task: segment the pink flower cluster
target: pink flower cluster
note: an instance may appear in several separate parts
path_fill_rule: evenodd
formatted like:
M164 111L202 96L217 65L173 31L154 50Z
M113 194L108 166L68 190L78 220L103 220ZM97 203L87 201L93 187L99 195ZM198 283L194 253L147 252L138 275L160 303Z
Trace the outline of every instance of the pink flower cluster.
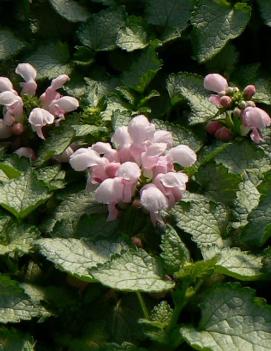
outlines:
M98 202L108 205L109 214L108 220L116 219L119 211L116 205L122 203L131 203L139 193L141 205L149 212L153 222L162 221L161 211L171 207L182 198L188 179L187 174L174 170L174 163L184 167L192 166L196 160L196 153L186 145L180 145L173 147L173 139L171 133L165 130L156 130L154 124L150 123L145 116L140 115L133 118L127 126L117 128L111 139L114 148L108 143L98 142L87 148L80 148L71 155L70 162L73 169L77 171L89 170L87 189L95 191L95 197Z
M261 130L271 125L271 119L265 111L257 107L251 99L256 92L256 89L254 85L247 85L241 93L237 87L229 87L227 80L221 75L215 73L213 74L208 74L204 79L204 88L215 93L210 96L209 101L218 107L224 110L230 110L233 112L233 116L241 119L243 129L241 133L246 133L250 132L251 139L256 143L263 141ZM221 123L221 121L210 121L207 126L207 131L211 134L215 135L216 138L222 140L228 140L232 138L232 134L230 130Z
M63 119L66 113L76 110L80 104L74 97L66 96L62 96L58 91L69 79L68 75L63 74L52 80L51 84L39 98L41 107L34 108L29 115L28 120L34 130L40 138L44 139L43 131L42 128L53 123L57 124ZM17 126L17 134L21 134L23 132L24 112L24 105L22 97L14 90L12 82L7 77L0 77L0 105L4 105L3 118L0 124L0 138L9 137L12 133L16 135L16 130L15 126ZM21 95L34 96L37 88L36 77L37 73L33 66L28 63L22 63L17 66L15 72L25 80L21 85L22 86Z

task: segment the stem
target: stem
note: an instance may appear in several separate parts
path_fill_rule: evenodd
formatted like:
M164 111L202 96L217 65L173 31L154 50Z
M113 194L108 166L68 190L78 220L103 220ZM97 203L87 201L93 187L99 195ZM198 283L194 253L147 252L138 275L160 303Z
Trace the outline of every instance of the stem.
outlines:
M143 298L140 292L136 292L137 297L141 307L143 314L145 318L146 319L150 319L149 313Z

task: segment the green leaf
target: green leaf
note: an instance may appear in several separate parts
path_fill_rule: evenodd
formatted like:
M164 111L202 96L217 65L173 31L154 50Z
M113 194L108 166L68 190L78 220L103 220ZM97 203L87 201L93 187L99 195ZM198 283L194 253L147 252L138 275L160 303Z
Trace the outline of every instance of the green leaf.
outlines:
M50 166L38 169L35 173L38 180L40 181L51 191L64 188L65 186L65 180L64 182L65 176L65 171L61 170L61 167L58 165L53 165L55 166Z
M71 120L66 120L58 127L53 128L47 138L42 144L38 152L38 157L36 161L35 160L35 165L40 166L47 161L53 157L60 154L66 150L68 146L72 143L75 133L74 129L71 126Z
M38 79L47 78L52 79L61 74L70 74L71 70L70 64L68 63L70 58L68 46L66 43L58 42L54 42L45 45L39 46L33 54L25 58L26 62L28 62L34 66L37 71L37 75Z
M113 79L109 80L94 80L89 78L85 78L85 82L87 83L87 90L86 99L89 105L96 107L98 106L101 100L101 99L110 94L115 87L117 81Z
M234 45L232 45L229 41L224 48L210 60L206 62L206 64L208 72L219 72L223 73L224 76L228 76L233 72L236 67L238 63L239 53ZM227 57L227 60L225 60L225 57ZM252 99L254 100L255 95Z
M120 8L118 9L111 9L103 10L95 14L91 15L87 22L81 25L79 29L78 34L79 39L83 45L87 46L96 51L107 51L115 49L117 47L116 44L117 36L120 29L125 25L124 18L124 11Z
M19 158L16 154L12 154L14 155L11 155L6 159L2 162L0 162L0 169L7 175L9 179L16 178L29 168L29 161L27 158L23 157Z
M171 274L179 270L181 266L183 266L186 262L190 260L190 255L188 250L173 227L167 225L165 229L165 233L162 235L161 244L160 246L162 251L160 255L162 259L167 272Z
M259 279L262 275L261 269L263 268L262 262L262 258L241 250L237 247L231 248L227 248L219 249L216 247L210 247L204 251L204 259L210 259L216 256L219 257L215 265L215 272L221 274L227 275L240 280L254 280Z
M264 151L259 148L258 146L251 142L246 140L242 140L240 141L235 141L221 152L215 159L216 163L221 164L229 169L230 173L237 173L252 172L250 171L256 172L260 175L264 173L270 169L270 162L269 158L265 155Z
M120 252L127 247L125 244L118 242L100 241L92 242L84 238L80 239L71 239L55 238L53 239L41 239L37 241L41 254L56 265L56 267L69 273L79 278L87 281L92 280L89 270L99 264L109 261L112 255Z
M261 16L263 19L265 24L269 26L271 26L271 4L269 0L257 0L258 5L260 9Z
M209 95L203 87L203 77L194 74L182 72L181 73L175 74L170 75L167 81L167 88L171 101L172 105L174 105L185 98L188 102L191 109L191 113L189 117L189 121L191 125L200 123L204 123L208 120L214 117L218 110L214 105L210 103L208 99Z
M244 229L241 235L241 240L247 244L254 247L257 246L257 247L261 246L270 238L271 234L271 195L270 190L271 178L271 174L269 171L265 177L261 185L259 186L258 190L260 194L260 199L258 205L254 202L254 205L256 205L249 214L247 218L247 224Z
M232 7L227 1L219 0L218 1L212 0L199 0L195 7L191 21L194 28L194 38L193 42L194 46L194 51L199 62L203 62L209 59L219 52L224 47L228 41L237 37L243 32L250 18L251 9L249 5L244 3L237 3Z
M39 317L43 315L43 314L48 315L48 313L44 307L33 302L31 299L24 291L17 282L5 276L1 275L0 278L0 323L17 323L23 320L29 320L34 317Z
M140 93L143 93L149 84L161 67L161 63L156 52L155 45L157 44L153 44L141 52L139 56L134 60L129 69L123 72L122 79L123 84L124 84Z
M200 305L202 313L201 320L197 329L191 326L183 327L180 330L181 334L190 345L197 350L224 351L238 351L247 349L261 351L270 351L271 333L270 334L271 323L271 307L265 303L260 299L256 298L252 289L246 288L242 288L238 285L228 284L215 286L210 289L204 296Z
M232 227L236 229L245 226L248 222L248 216L252 210L258 206L260 198L260 194L255 185L249 180L245 180L239 184L239 189L236 194L236 198L233 205L233 213L234 219L232 223Z
M143 25L144 23L142 17L131 16L127 18L126 26L121 28L120 29L117 35L116 43L118 47L129 52L136 50L145 48L148 44L147 35L147 33Z
M158 263L154 258L150 256L142 249L132 250L132 249L120 255L114 256L111 261L90 270L90 272L93 276L96 279L101 283L114 289L125 291L159 292L167 291L174 287L174 282L166 280L162 277L162 273Z
M27 216L48 199L49 199L51 195L43 184L35 178L31 172L28 172L15 179L0 185L0 205L19 219L23 218Z
M204 194L210 196L214 201L221 202L227 205L231 204L235 198L239 183L241 182L241 176L237 174L230 173L227 168L222 165L217 165L214 163L209 163L205 166L200 168L196 175L196 180L201 186ZM212 179L210 182L210 175L212 175Z
M194 151L198 151L203 145L204 144L204 140L202 139L190 129L184 127L180 124L165 121L156 119L152 120L152 121L155 125L157 129L162 129L171 132L172 136L173 136L174 146L181 144L187 145L193 149Z
M15 55L21 50L25 47L25 43L16 37L11 31L2 29L1 31L0 29L0 60L6 60Z
M99 205L95 202L94 195L84 190L82 191L76 192L69 194L65 194L62 199L62 201L59 205L55 210L52 218L49 218L44 224L44 231L52 235L60 237L70 237L76 234L75 230L80 219L82 215L95 212L99 209Z
M75 137L93 136L97 136L103 132L106 132L108 128L104 127L97 126L95 125L84 124L82 125L72 125L73 130L74 128L75 133Z
M222 247L223 243L221 235L222 234L222 230L221 226L217 217L217 213L215 213L217 205L211 203L206 199L203 198L198 200L188 200L188 202L182 201L172 209L171 213L172 213L176 222L177 227L183 230L188 233L192 236L192 240L196 242L199 247L204 249L204 248L209 246L214 245L218 247Z
M1 326L0 331L0 349L4 351L34 351L34 347L35 343L32 337L19 331L15 329L9 329Z
M86 21L90 14L88 13L87 9L82 6L75 1L73 0L49 0L51 4L57 13L64 18L71 22L82 22Z
M161 39L165 41L177 38L177 37L181 36L182 31L187 27L190 17L193 4L193 1L189 0L147 0L146 14L148 23L161 27L163 27L163 33Z
M4 255L6 254L20 256L31 252L33 248L35 240L40 236L40 233L36 227L24 224L13 223L9 217L4 217L0 219L0 220L4 225L3 220L5 223L4 229L1 224L0 243L0 255Z

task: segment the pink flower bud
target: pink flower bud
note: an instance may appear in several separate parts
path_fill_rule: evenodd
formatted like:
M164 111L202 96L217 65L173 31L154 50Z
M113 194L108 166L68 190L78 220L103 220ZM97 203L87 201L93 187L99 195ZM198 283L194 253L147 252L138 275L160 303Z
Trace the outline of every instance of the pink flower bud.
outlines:
M257 107L247 107L243 110L242 117L243 123L245 127L252 128L254 128L261 129L271 125L271 120L268 114L263 110Z
M227 108L230 107L231 103L232 103L232 99L228 96L225 95L220 98L220 102L222 106Z
M204 88L210 91L217 92L215 93L220 93L221 91L225 91L228 87L228 83L226 79L222 76L219 74L213 73L215 74L208 74L204 79Z
M251 99L252 96L256 93L256 89L255 85L248 85L244 88L243 93L244 97L247 99Z
M227 141L232 139L232 137L233 137L231 132L228 128L224 127L219 128L217 131L216 131L214 135L216 139L223 141Z
M210 134L212 135L215 134L216 131L222 127L222 124L220 122L216 121L212 121L208 122L208 123L206 127L206 131Z
M168 151L168 155L172 160L174 163L178 163L180 165L184 167L188 167L193 165L196 162L197 158L196 154L195 153L191 148L186 145L179 145L173 148Z
M215 94L211 94L209 98L209 101L214 105L219 108L223 107L222 106L220 102L220 96Z
M24 157L28 158L32 160L35 160L36 158L36 156L33 149L28 147L21 147L14 151L15 155L16 154L20 157Z
M25 129L24 130L24 125L22 123L18 122L19 123L15 123L11 126L10 130L11 129L12 134L17 135L17 136L22 134L23 133Z

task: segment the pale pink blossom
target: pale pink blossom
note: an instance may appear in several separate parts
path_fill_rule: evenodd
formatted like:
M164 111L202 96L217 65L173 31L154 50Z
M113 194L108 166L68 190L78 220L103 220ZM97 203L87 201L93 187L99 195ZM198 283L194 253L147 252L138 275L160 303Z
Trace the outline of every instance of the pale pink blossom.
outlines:
M45 138L42 131L42 127L52 124L54 121L54 116L46 110L45 110L41 108L34 108L31 112L28 120L31 125L33 130L36 131L37 135L42 139L46 139Z
M228 83L226 79L222 76L219 74L214 73L212 74L208 74L204 79L204 88L210 91L212 91L218 93L225 91L228 87Z
M92 149L95 150L98 154L103 155L111 162L119 162L119 156L117 150L113 149L109 143L99 142L96 143L92 145Z
M70 80L69 76L65 74L64 74L59 75L59 76L52 80L50 85L47 89L57 90L61 88Z
M162 222L162 218L160 213L162 210L166 210L168 207L168 203L167 199L163 193L153 184L152 183L146 185L141 189L140 194L140 198L141 204L145 209L149 211L151 219L154 224L157 222Z
M157 188L162 191L163 194L167 197L168 203L170 207L174 205L177 201L181 200L182 196L186 189L186 184L188 181L188 176L185 174L181 172L169 172L165 174L158 174L153 181Z
M22 89L22 94L32 95L36 95L35 94L37 88L37 84L35 80L36 78L37 73L34 67L28 63L20 63L16 68L15 72L21 76L25 81L25 83L21 83Z
M132 140L130 135L126 126L122 126L124 127L118 127L114 133L111 139L112 143L116 146L117 149L121 149L125 147L129 147L132 143Z
M6 123L7 121L7 125L11 125L13 120L20 121L22 117L23 113L23 102L20 96L19 96L12 91L5 91L1 93L0 94L0 105L4 105L5 106L4 113L4 119Z
M99 154L90 147L86 148L81 148L77 150L71 155L70 159L70 163L73 169L77 171L83 171L90 167L92 167L98 165L103 165L105 161L101 158Z
M68 96L65 96L61 97L52 101L48 107L48 110L54 115L60 117L60 119L58 121L64 118L65 113L71 112L75 110L79 107L79 103L77 99L73 97Z
M197 158L196 154L195 153L191 148L186 145L179 145L175 147L170 149L167 154L172 159L173 163L176 163L184 167L188 167L193 165L196 162Z
M153 142L156 143L163 143L167 144L167 147L172 147L173 143L173 138L171 133L165 130L158 130L154 132Z
M209 101L214 105L219 108L221 108L222 107L220 99L220 96L215 94L211 94L209 98Z
M253 128L262 129L268 126L270 126L271 122L271 120L268 114L263 110L257 107L247 107L243 110L242 114L242 118L244 126L249 128Z
M13 85L11 81L8 78L4 77L0 77L0 93L1 93L5 91L11 91L15 93L16 93L14 89L13 90Z
M143 169L147 170L151 170L157 164L159 157L160 156L165 152L167 148L167 144L163 143L153 143L148 146L146 151L142 153L141 158L142 165Z
M155 132L155 125L149 122L147 118L143 115L138 115L131 120L128 125L128 131L132 139L134 144L140 144L146 141L151 140L152 140Z
M120 166L116 173L116 176L121 178L122 180L123 186L124 184L123 191L122 202L127 203L131 202L132 197L134 194L136 187L137 182L140 177L141 173L141 171L139 167L136 163L132 162L126 162L121 165Z

